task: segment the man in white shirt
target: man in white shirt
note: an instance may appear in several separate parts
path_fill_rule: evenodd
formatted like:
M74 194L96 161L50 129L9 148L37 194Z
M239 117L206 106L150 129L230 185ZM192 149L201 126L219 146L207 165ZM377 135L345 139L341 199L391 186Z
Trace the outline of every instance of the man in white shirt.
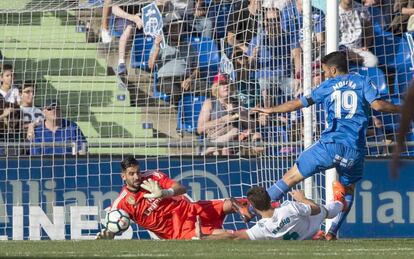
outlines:
M233 232L224 232L219 234L202 237L202 239L236 239L259 240L269 240L273 239L280 240L300 240L311 239L320 229L321 223L327 218L334 218L337 214L343 210L343 197L336 195L335 201L329 202L326 206L319 205L304 196L303 191L298 190L294 190L290 193L295 201L285 201L280 208L273 208L271 205L271 200L265 188L256 186L250 189L247 194L247 198L256 211L262 218L252 228L245 230L241 230Z
M21 99L21 104L20 106L22 114L23 125L27 132L26 138L31 141L34 137L34 128L42 123L44 119L43 111L34 106L34 84L30 82L24 82L22 86Z

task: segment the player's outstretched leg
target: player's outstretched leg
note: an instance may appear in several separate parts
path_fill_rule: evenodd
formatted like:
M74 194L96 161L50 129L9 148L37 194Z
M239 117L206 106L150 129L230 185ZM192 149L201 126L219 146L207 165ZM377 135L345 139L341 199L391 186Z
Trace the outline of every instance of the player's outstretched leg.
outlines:
M336 240L337 233L340 227L345 220L353 204L354 196L354 189L355 185L351 184L347 186L343 186L342 184L337 181L334 181L333 184L334 200L339 201L343 204L343 208L341 212L337 215L333 221L331 226L326 236L326 240Z
M300 172L296 164L283 176L283 178L279 180L273 185L267 189L267 191L272 201L276 201L281 199L284 195L288 193L291 187L292 187L303 180L304 178Z

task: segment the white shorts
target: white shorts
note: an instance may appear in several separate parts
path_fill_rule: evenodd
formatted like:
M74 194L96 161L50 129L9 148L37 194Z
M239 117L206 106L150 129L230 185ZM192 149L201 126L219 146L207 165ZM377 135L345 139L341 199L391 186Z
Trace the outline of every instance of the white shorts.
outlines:
M306 235L305 235L303 239L305 240L308 239L312 239L312 238L320 229L321 224L323 223L327 215L327 211L325 207L323 206L319 206L321 210L321 211L319 214L311 216L309 216L309 222L310 222L308 231Z

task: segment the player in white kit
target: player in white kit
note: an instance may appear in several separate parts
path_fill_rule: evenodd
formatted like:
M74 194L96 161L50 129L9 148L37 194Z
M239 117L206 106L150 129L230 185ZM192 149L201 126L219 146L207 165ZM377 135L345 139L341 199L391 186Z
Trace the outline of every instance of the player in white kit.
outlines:
M294 190L290 193L295 201L287 201L283 203L281 207L276 209L271 206L271 200L265 188L261 187L252 187L247 194L247 198L258 214L262 217L252 228L245 230L241 230L233 232L227 232L215 235L202 236L202 239L237 239L260 240L280 239L281 240L300 240L311 239L320 229L321 224L327 218L334 218L337 214L343 210L343 204L344 200L341 196L335 195L335 200L325 205L319 205L304 196L303 191L298 190Z

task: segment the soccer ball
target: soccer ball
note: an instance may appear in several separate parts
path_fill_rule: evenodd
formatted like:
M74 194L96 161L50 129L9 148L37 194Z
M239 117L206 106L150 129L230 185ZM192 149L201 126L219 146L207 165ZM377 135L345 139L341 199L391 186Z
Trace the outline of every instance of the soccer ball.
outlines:
M128 228L130 224L130 219L128 213L121 209L117 209L119 210L115 210L109 211L106 215L106 229L115 234L119 234L128 229Z

